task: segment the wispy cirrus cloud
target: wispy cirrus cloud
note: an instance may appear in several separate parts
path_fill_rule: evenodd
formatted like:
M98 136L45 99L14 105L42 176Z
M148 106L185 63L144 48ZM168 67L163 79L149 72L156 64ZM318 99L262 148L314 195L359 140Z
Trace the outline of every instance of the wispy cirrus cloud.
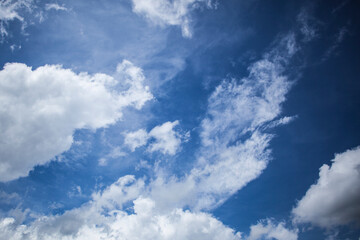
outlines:
M25 10L29 11L33 8L33 4L32 0L3 0L1 1L0 2L0 33L2 38L3 38L8 35L8 30L7 32L6 26L10 20L11 21L12 21L16 19L24 23L25 25L24 18L21 13L21 11Z
M45 4L45 9L49 11L49 10L64 11L68 11L68 9L67 8L56 3L47 3L49 4Z
M153 23L157 25L163 26L167 25L174 26L180 26L182 31L182 36L189 38L192 36L191 23L191 11L201 5L211 8L213 5L211 0L177 0L173 1L167 0L156 0L151 2L144 0L132 0L133 4L133 11L138 14L143 15Z
M222 203L230 196L260 175L267 165L271 158L269 146L272 135L262 131L268 126L273 125L273 121L281 114L281 104L286 100L285 96L289 89L291 84L284 71L298 49L293 33L284 37L260 60L252 64L249 68L249 76L241 79L225 79L214 91L208 99L208 109L205 117L202 121L200 127L201 144L196 161L192 170L184 177L179 179L160 172L159 178L154 181L151 186L151 195L162 208L181 207L187 207L198 210L211 209Z

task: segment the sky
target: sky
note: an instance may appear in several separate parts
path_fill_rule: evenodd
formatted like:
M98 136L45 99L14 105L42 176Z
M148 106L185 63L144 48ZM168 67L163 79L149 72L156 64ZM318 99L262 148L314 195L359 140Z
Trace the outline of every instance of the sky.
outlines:
M360 240L360 48L359 41L360 33L359 4L354 0L317 0L313 1L277 0L62 0L0 0L0 240L37 239L191 240L320 240Z

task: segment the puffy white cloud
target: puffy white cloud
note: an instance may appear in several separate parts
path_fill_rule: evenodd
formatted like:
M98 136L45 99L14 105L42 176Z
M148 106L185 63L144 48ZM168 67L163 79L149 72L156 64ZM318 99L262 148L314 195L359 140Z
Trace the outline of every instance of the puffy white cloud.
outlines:
M153 139L154 141L150 143L148 147L148 151L151 152L159 151L165 154L173 155L177 152L180 147L182 139L186 139L187 134L183 135L178 132L174 130L174 127L178 125L180 121L176 121L172 122L165 122L164 124L154 127L149 133L144 129L140 129L134 132L130 132L125 134L125 138L124 142L133 152L138 147L143 146L147 144L149 140Z
M169 240L167 239L184 240L189 239L237 240L241 239L240 234L225 226L219 221L209 214L203 213L195 213L178 209L174 209L166 213L159 213L155 207L156 203L152 199L144 197L138 196L143 186L143 181L135 180L133 176L125 176L109 187L102 192L93 195L93 200L79 208L68 211L61 215L40 217L33 222L27 225L23 225L16 222L14 218L3 218L0 222L0 238L12 240L23 239L116 239L146 240L147 239ZM133 203L133 213L126 212L122 207L122 204L130 201Z
M271 239L280 240L297 240L298 238L298 230L296 229L288 229L285 227L285 223L281 222L277 224L274 224L272 220L268 219L265 220L261 221L260 220L258 224L250 226L250 233L248 237L245 239L250 240L273 240Z
M152 22L156 24L161 26L168 25L172 25L181 26L182 32L183 37L191 37L192 35L190 25L191 17L189 16L192 9L197 7L200 4L204 4L208 7L211 7L211 0L155 0L150 2L146 0L132 0L133 4L133 10L135 13L143 15L147 18Z
M298 202L296 207L292 210L295 222L306 223L311 223L323 227L329 228L338 225L344 225L352 222L356 222L360 223L360 147L358 147L340 154L336 154L331 166L324 164L320 169L319 178L316 183L310 187L303 198Z
M184 240L188 239L209 240L239 240L243 239L250 240L270 239L283 240L297 240L297 229L287 229L282 221L276 225L270 218L250 227L250 235L242 239L241 234L226 226L208 213L200 212L193 212L176 208L164 210L157 206L157 202L150 198L142 195L146 193L145 181L141 179L136 180L134 176L128 175L121 178L104 190L93 194L92 200L78 208L66 211L63 215L47 216L39 216L32 222L24 224L12 217L0 218L0 239L18 240L53 239L73 240L92 239L97 240L101 239L156 240Z
M123 107L131 106L140 109L152 96L147 87L143 85L144 77L140 68L136 67L128 61L123 61L118 67L116 73L112 76L101 74L90 75L86 73L77 74L68 69L64 69L60 66L46 65L33 70L24 64L16 63L6 64L0 72L0 131L3 139L0 143L0 151L2 155L0 162L0 181L12 180L25 175L36 165L47 162L57 155L69 149L73 141L72 135L75 130L83 128L95 129L108 126L121 118Z

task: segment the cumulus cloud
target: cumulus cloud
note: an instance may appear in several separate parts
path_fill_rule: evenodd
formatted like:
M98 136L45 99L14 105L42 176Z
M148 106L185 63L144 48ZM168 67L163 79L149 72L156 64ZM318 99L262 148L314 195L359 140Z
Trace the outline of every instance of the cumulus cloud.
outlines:
M248 240L270 240L274 239L277 240L297 240L298 238L298 230L296 229L289 229L285 227L285 223L281 222L277 224L275 224L271 219L267 219L265 220L259 221L259 223L250 227L250 233L247 239Z
M122 108L130 106L140 109L152 96L148 88L143 85L144 77L141 70L125 59L118 67L116 73L112 76L101 74L90 75L86 73L78 74L69 69L65 69L60 66L46 65L33 70L24 64L16 63L7 63L0 72L0 131L3 139L0 143L0 151L2 155L0 162L0 181L9 181L25 175L36 165L46 163L57 155L69 149L73 141L73 132L77 129L85 128L94 129L105 127L122 118Z
M167 25L171 25L180 26L182 30L182 35L185 37L191 37L192 35L190 24L191 20L190 11L195 8L200 4L206 5L208 7L212 6L211 0L156 0L150 2L146 0L132 0L133 4L133 11L138 14L143 15L148 19L155 24L162 26Z
M144 129L140 129L134 132L126 133L124 142L133 152L137 148L143 146L147 144L149 140L153 139L153 141L149 144L148 149L149 152L153 152L158 151L164 154L174 155L179 149L181 144L182 139L186 139L187 134L182 134L174 130L174 127L178 125L179 121L177 120L173 122L165 122L164 124L154 127L149 133Z
M292 240L297 240L297 229L287 229L282 221L276 225L270 218L250 227L250 236L242 237L240 232L236 232L223 224L209 213L197 212L175 208L165 211L156 206L157 202L150 198L143 195L146 187L144 179L136 179L132 174L120 178L114 183L102 191L92 194L92 200L78 208L67 211L61 215L39 217L34 221L26 225L12 217L0 218L0 238L12 240L43 239L65 239L69 240L94 239L120 239L143 240L149 239L168 240L172 239L185 240L195 239L200 240L259 240L263 239Z
M207 213L195 213L178 209L165 213L156 212L155 203L152 199L139 196L144 183L142 180L137 180L132 176L126 176L121 178L102 192L94 194L92 201L78 208L66 212L62 215L52 216L44 216L27 225L19 224L11 217L0 219L0 238L13 240L24 239L113 239L128 239L134 240L155 239L162 240L173 239L184 240L189 239L237 240L241 239L240 234L235 232ZM133 205L131 213L123 209L123 204L130 201Z
M319 177L316 183L311 186L304 196L293 210L294 220L299 223L311 223L318 226L328 228L339 225L344 225L353 222L360 223L360 147L358 147L340 154L336 154L331 166L325 164L320 168Z

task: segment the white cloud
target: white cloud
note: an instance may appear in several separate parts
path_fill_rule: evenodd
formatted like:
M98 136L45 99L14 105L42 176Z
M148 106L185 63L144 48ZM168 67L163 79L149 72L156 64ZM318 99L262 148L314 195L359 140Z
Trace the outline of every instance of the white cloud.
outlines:
M314 20L310 14L309 14L305 8L301 10L297 17L297 21L300 25L300 32L301 32L303 36L303 40L307 42L308 41L310 41L318 36L318 30L316 27L317 23L315 19Z
M176 153L180 146L181 142L181 138L182 136L178 133L174 131L174 127L178 125L180 121L176 121L172 122L167 122L159 126L154 127L149 133L149 136L155 139L155 141L149 145L149 149L148 147L149 152L159 151L163 153L164 154L174 155Z
M60 11L58 10L63 11L68 11L68 9L66 8L67 7L61 6L55 3L50 3L52 4L46 4L45 7L46 10L53 10Z
M262 132L261 128L279 116L281 112L281 104L285 99L285 95L290 87L287 77L283 73L286 66L295 52L289 46L295 45L293 35L291 34L281 40L279 44L262 58L249 67L249 77L241 79L225 79L215 90L208 100L207 116L202 120L200 133L202 144L200 150L197 164L185 182L194 181L193 187L197 190L187 188L190 193L197 197L187 198L187 204L196 209L207 209L216 207L249 182L259 176L266 167L270 157L270 151L268 147L271 135Z
M135 151L136 148L146 145L149 137L147 131L144 129L139 129L138 131L126 133L124 143L126 145L132 150L130 151Z
M282 222L278 223L277 225L273 223L273 221L269 219L268 219L261 221L257 224L250 227L250 235L245 239L250 240L273 240L271 239L280 240L297 240L298 238L298 230L296 229L288 229L286 228L284 223Z
M176 207L189 207L195 210L206 210L214 208L219 205L230 196L249 182L258 176L266 166L269 153L266 149L268 145L269 137L255 133L251 138L240 144L224 149L222 153L216 156L216 159L205 159L205 154L202 159L204 163L199 162L185 177L179 179L171 175L169 176L165 173L160 172L157 177L150 185L150 195L161 209L170 209Z
M319 177L316 183L310 187L303 198L298 202L297 206L292 210L295 222L306 223L311 223L323 227L330 228L334 226L348 224L352 222L356 222L360 223L360 149L358 146L356 149L350 150L340 154L336 154L331 166L325 164L320 168Z
M127 155L125 152L124 153L120 147L113 147L109 153L102 157L98 160L98 165L101 166L107 166L109 160L114 159L121 157L123 157Z
M270 159L270 151L268 147L272 136L262 131L270 124L278 122L278 118L281 112L281 104L285 99L285 95L290 88L290 84L284 72L286 66L295 52L293 47L295 43L294 36L290 34L283 38L276 47L264 55L263 59L256 62L249 67L249 76L242 79L225 79L215 90L208 100L208 108L206 116L201 123L200 134L202 142L193 168L181 178L176 177L164 169L157 169L157 177L149 185L149 195L161 209L181 208L185 207L195 210L206 210L214 208L220 205L229 197L261 174ZM281 122L285 124L289 119L284 118Z
M164 154L174 155L179 149L181 144L182 139L186 138L187 134L183 135L178 132L174 130L174 127L178 125L180 121L176 121L172 122L165 122L164 124L154 127L149 133L144 129L140 129L134 132L130 132L125 134L125 138L124 142L133 152L137 148L143 146L147 144L149 140L153 139L154 141L149 144L148 149L149 152L153 152L158 151Z
M14 44L10 46L11 51L14 52L16 50L20 50L21 49L21 45L18 45Z
M19 0L17 1L8 0L4 1L1 1L0 4L0 20L4 20L4 21L16 19L17 19L21 21L24 19L19 15L20 14L16 11L23 7L27 7L30 8L30 4L33 2L30 0Z
M46 163L57 155L69 149L73 141L72 135L75 130L83 128L95 129L107 126L122 118L122 108L132 106L140 109L152 96L147 87L143 86L144 77L141 70L128 61L123 61L118 67L115 75L111 76L103 74L90 75L86 73L77 74L68 69L64 69L60 66L46 65L33 70L24 64L16 63L6 64L0 72L0 131L3 139L0 143L0 151L2 155L0 162L0 181L9 181L25 175L36 165Z
M287 116L283 117L277 120L275 120L271 122L266 126L264 127L267 128L273 128L279 126L288 124L293 121L298 117L296 116Z
M5 1L0 1L0 33L1 37L7 36L8 34L7 30L6 29L6 25L8 22L16 19L22 22L24 21L24 18L21 16L20 11L25 9L26 10L31 10L32 8L32 0L3 0Z
M102 192L93 195L93 200L79 208L65 212L63 215L38 217L34 222L27 225L20 224L10 217L1 219L0 224L0 238L12 240L25 239L105 239L157 240L184 240L188 239L209 240L237 240L241 239L240 234L225 226L219 221L209 214L203 213L195 213L178 209L174 209L166 213L161 213L157 211L155 207L156 203L152 199L139 196L139 193L143 187L143 180L136 181L133 176L125 176L109 187ZM133 213L126 212L123 208L123 204L129 201L133 203Z
M159 167L154 179L136 179L132 176L125 176L102 192L94 193L91 201L78 208L68 211L61 215L40 217L27 225L20 225L9 218L2 219L0 226L0 237L12 239L153 239L241 239L241 235L208 214L199 211L216 207L249 182L259 176L270 160L270 151L268 147L272 135L262 132L263 127L279 118L281 113L281 105L290 86L284 70L293 54L299 49L295 43L294 36L290 34L283 39L261 59L249 67L249 76L242 79L225 79L215 90L208 100L208 110L200 126L201 147L196 156L197 160L192 169L179 178ZM171 154L176 152L181 142L174 128L179 121L165 123L148 132L140 129L124 142L133 150L148 143L148 151L160 151ZM270 221L253 226L250 237L275 238L280 240L286 238L295 239L296 230L287 230L282 222L277 225ZM137 76L136 71L123 71L129 76ZM136 99L137 94L128 94ZM151 138L155 142L148 142Z
M132 0L133 4L133 11L138 14L143 15L147 18L152 22L160 26L169 25L181 26L182 32L183 37L191 37L192 35L190 24L191 20L190 11L195 8L200 4L204 4L208 7L211 7L211 0L155 0L150 2L146 0Z
M243 239L250 240L270 239L283 240L297 240L297 229L287 229L282 221L276 225L270 218L250 227L250 235L243 238L240 233L224 225L210 214L201 212L193 212L176 208L165 210L158 206L156 201L143 195L146 191L145 180L141 179L136 180L134 176L128 175L121 178L104 190L93 194L92 200L78 208L66 211L63 215L47 216L38 216L34 221L27 224L22 224L23 217L19 220L13 217L0 218L0 239L18 240L43 239L83 240L88 239L103 239L154 240L189 240L193 239L202 240L239 240ZM28 213L17 213L23 215Z

